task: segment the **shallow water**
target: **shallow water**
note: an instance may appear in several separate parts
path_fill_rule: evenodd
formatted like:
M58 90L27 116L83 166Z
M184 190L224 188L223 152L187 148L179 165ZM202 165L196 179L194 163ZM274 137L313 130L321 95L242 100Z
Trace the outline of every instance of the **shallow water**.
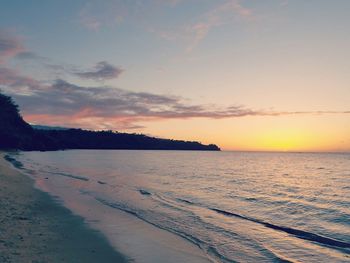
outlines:
M201 248L209 258L221 262L350 262L350 154L281 153L151 151L87 151L75 150L52 152L25 152L13 155L16 160L22 163L25 170L35 178L39 187L68 202L71 195L75 203L70 207L79 214L85 207L86 211L92 202L80 201L79 196L86 196L94 201L94 206L124 211L150 224L171 232L186 239ZM91 221L101 221L103 215L91 212L83 214ZM109 227L101 227L106 236L113 236Z

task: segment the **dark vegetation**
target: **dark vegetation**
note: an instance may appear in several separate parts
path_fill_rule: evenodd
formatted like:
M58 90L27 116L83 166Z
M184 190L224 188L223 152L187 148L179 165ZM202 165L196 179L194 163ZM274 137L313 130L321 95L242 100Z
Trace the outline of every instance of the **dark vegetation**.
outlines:
M217 146L212 144L208 145L204 145L198 142L163 139L151 137L140 134L132 134L107 131L91 131L80 129L35 129L23 120L19 112L18 107L11 98L0 93L0 149L38 150L44 151L49 150L78 149L125 149L182 150L196 150L217 151L221 150Z

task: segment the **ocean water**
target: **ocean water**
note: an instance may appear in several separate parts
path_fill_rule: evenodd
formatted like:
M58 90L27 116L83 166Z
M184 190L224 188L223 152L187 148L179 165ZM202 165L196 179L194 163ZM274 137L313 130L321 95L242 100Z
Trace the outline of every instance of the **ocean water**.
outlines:
M85 200L94 200L92 210L99 211L99 207L126 213L164 231L168 231L199 247L210 260L218 262L350 262L350 154L322 153L269 153L235 152L157 151L94 151L73 150L52 152L24 152L10 155L23 165L22 169L35 179L38 187L53 194L58 199L71 204L70 208L77 213L87 217L88 222L104 222L102 213L81 213L91 208L92 203ZM113 227L113 214L108 214L108 227L101 227L102 232L107 236Z

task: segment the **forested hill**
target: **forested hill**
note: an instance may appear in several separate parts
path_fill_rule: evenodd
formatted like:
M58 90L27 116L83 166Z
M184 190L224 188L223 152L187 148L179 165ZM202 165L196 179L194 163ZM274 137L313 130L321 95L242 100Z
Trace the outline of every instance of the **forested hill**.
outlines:
M198 142L164 139L156 138L140 134L135 134L121 133L109 131L91 131L79 129L59 129L55 130L43 129L34 129L22 119L17 106L10 97L0 93L0 149L38 150L80 149L136 149L159 150L191 150L214 151L220 151L220 148L213 144L208 145L204 145Z

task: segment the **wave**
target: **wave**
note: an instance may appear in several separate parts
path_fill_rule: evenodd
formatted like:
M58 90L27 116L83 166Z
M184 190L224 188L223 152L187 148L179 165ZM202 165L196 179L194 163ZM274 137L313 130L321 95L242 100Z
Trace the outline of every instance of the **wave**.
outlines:
M260 220L244 216L234 213L214 208L211 208L211 210L223 215L231 217L235 217L253 222L257 223L269 228L287 233L295 236L302 239L319 243L324 245L336 247L341 248L350 248L350 243L338 240L323 236L310 232L293 228L286 227L277 225Z
M23 163L17 160L13 157L7 154L7 155L4 156L4 159L12 164L15 168L26 171L32 174L34 172L29 169L26 169L23 164ZM74 175L60 172L55 172L45 171L39 170L39 172L43 172L49 174L57 175L67 177L74 179L85 181L89 181L89 179L85 177L81 176Z
M194 205L207 208L220 214L231 217L236 217L241 219L250 221L264 226L268 228L284 232L295 236L302 239L311 241L319 243L325 245L341 248L350 248L350 243L344 241L338 240L302 230L298 229L281 226L277 225L257 219L241 215L236 213L226 211L220 209L207 207L181 198L176 198L177 201L190 205Z
M143 221L160 229L167 231L180 237L190 242L207 253L209 259L213 260L213 257L218 259L222 262L235 262L230 259L219 253L215 247L207 244L206 242L194 236L187 233L163 226L155 223L145 218L136 211L125 205L118 203L108 201L99 197L95 197L95 199L104 205L114 208L132 215ZM214 262L218 262L215 259Z
M143 189L139 189L140 194L145 195L150 195L152 194L148 191Z
M79 184L87 187L94 186L94 184L107 185L106 191L110 188L125 187L136 193L136 200L145 201L147 205L157 202L154 210L145 210L138 204L134 204L134 199L124 202L122 197L110 199L104 195L105 199L101 199L93 192L85 192L104 205L123 211L144 221L156 227L180 236L201 248L207 255L221 262L232 262L231 258L240 258L240 256L232 254L230 243L223 242L229 240L235 240L253 249L239 253L250 256L250 252L256 253L256 257L266 258L274 262L294 262L284 255L284 251L268 245L256 238L254 232L247 235L235 232L235 228L226 227L226 223L221 225L218 217L235 217L227 220L234 222L236 218L258 224L269 229L273 232L278 231L288 234L294 238L310 241L315 245L323 246L350 254L350 241L345 237L330 234L329 237L310 232L290 227L282 221L267 219L237 210L238 213L231 212L220 206L218 201L186 196L181 196L183 192L162 192L155 188L148 189L148 185L131 186L122 184L114 185L114 181L110 186L108 179L99 181L92 176L88 178L61 172L54 167L44 166L42 172L84 181L92 182ZM317 206L318 202L304 198L302 205L316 209L323 209L329 215L334 215L334 220L340 220L342 224L347 225L346 214L341 218L327 207ZM18 154L14 153L3 157L17 168L27 171L28 161L22 158L23 164L15 159ZM287 200L285 192L282 197L278 199L274 196L266 201L273 205L289 208L284 204L290 204L294 199ZM261 202L263 197L245 197L238 192L233 198L238 198L251 202ZM39 166L39 164L31 162L30 168ZM346 207L346 203L341 203L341 207ZM105 189L102 185L97 191ZM73 171L71 172L79 174L79 170ZM331 223L333 218L327 218ZM41 172L37 168L35 172ZM349 189L346 185L343 189ZM224 197L231 197L230 194ZM209 234L213 233L213 238ZM219 246L222 244L227 246Z
M85 177L81 176L74 175L60 172L56 172L42 171L45 173L56 175L67 177L74 179L85 181L89 181L89 179Z
M176 198L176 200L180 201L180 202L192 205L195 204L193 202L185 199L180 198Z
M154 223L148 220L141 216L138 212L127 206L120 203L112 202L106 200L98 197L95 197L95 199L104 205L120 210L127 213L135 216L141 220L154 226L161 229L165 230L174 234L177 234L183 238L184 238L194 244L200 248L201 248L201 244L205 243L201 240L195 237L188 234L176 231L173 229L167 228Z
M14 167L19 169L23 169L23 164L19 161L18 161L14 158L9 155L6 154L4 157L5 160L11 163Z
M156 227L174 234L189 241L193 244L197 246L205 252L208 256L210 258L217 262L218 259L221 262L237 262L222 254L215 245L209 243L193 235L188 232L184 232L177 228L164 226L147 219L142 215L142 211L138 211L127 205L122 203L108 201L99 197L95 197L96 200L103 204L108 206L122 211L132 215L143 221ZM260 251L265 254L270 258L277 262L289 263L294 262L281 257L272 251L264 247L260 247ZM178 208L169 200L157 194L151 196L153 196L164 205L180 210L183 209ZM225 233L231 235L235 234L217 226L210 224L212 228L213 227L217 228L217 232ZM177 201L190 205L201 206L185 199L180 198L176 198Z

